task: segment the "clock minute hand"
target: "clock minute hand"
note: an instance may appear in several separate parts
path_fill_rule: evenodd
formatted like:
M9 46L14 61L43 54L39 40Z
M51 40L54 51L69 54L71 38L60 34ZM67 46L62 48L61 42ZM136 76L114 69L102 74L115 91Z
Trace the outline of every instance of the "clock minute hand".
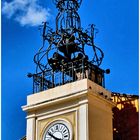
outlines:
M61 139L56 137L52 134L49 132L47 133L56 140L63 140Z

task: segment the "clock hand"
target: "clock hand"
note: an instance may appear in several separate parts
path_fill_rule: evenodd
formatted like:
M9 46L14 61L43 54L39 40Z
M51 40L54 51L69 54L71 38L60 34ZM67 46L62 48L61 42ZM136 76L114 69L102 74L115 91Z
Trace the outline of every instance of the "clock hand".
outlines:
M56 137L52 134L49 132L47 133L56 140L63 140L61 139Z

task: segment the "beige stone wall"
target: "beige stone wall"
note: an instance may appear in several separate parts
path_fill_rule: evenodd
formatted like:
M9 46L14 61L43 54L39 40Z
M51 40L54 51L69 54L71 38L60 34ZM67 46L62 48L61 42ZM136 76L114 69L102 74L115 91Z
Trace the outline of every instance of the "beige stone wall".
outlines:
M106 102L105 102L97 97L94 97L90 96L89 103L89 112L88 110L89 114L89 140L113 140L112 119L112 112L111 107L112 109L111 105Z

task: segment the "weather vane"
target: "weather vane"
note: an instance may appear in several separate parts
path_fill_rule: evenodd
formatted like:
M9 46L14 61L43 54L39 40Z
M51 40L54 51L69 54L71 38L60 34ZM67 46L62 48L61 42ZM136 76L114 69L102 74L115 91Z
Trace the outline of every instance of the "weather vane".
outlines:
M82 79L87 78L104 87L104 73L109 73L109 69L105 70L100 69L99 67L102 62L104 55L103 51L99 47L95 46L94 41L95 35L97 32L97 30L93 24L89 25L89 26L85 31L81 26L80 17L78 13L78 9L83 1L81 0L53 0L54 3L58 9L58 13L56 17L56 28L54 31L47 22L44 22L42 26L42 31L43 45L35 55L34 57L34 61L36 64L36 73L34 74L29 73L27 77L33 77L33 84L34 82L33 92L41 91L61 85L78 80ZM90 54L86 53L89 48L91 49Z

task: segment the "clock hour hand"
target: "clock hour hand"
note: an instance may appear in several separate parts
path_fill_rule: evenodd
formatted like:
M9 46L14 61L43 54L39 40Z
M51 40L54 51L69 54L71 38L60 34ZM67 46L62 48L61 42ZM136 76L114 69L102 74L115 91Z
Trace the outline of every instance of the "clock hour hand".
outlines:
M52 134L49 132L48 133L49 135L56 140L63 140L61 139L56 137Z

